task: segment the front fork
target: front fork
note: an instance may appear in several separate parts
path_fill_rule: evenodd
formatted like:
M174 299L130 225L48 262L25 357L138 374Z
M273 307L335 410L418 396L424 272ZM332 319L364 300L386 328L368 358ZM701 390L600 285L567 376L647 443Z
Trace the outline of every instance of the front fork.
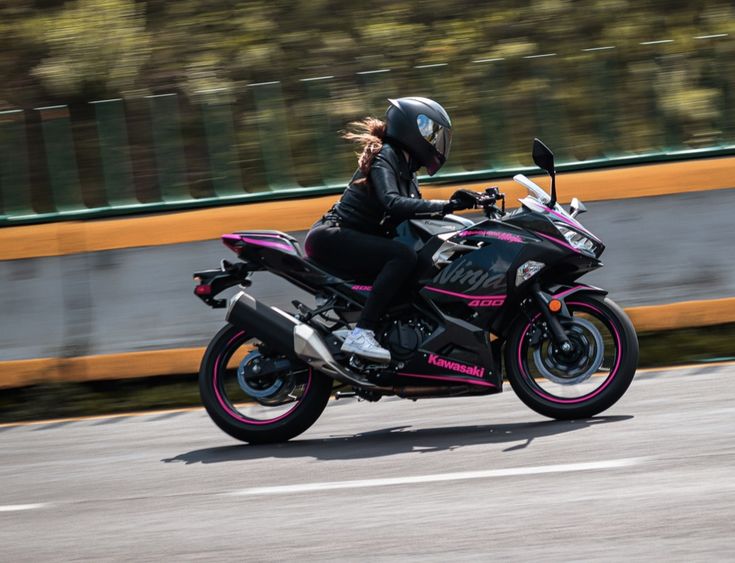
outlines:
M545 322L551 334L555 346L559 348L562 352L567 353L571 351L573 347L560 321L561 318L570 319L571 317L564 303L550 295L543 292L537 282L531 289L531 294L538 307Z

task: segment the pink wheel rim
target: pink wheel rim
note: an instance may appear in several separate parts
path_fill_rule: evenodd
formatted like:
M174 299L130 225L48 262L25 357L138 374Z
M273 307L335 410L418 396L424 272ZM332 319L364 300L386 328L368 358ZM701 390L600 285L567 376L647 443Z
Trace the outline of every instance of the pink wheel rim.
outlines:
M523 352L524 342L527 334L533 324L540 315L538 313L526 326L521 335L518 346L518 367L523 377L528 381L532 391L547 401L558 404L574 404L586 401L594 398L607 388L617 375L621 361L622 355L622 341L618 330L612 322L606 320L606 315L598 308L586 303L576 302L571 302L566 305L578 306L595 312L599 315L598 319L611 329L615 341L616 349L616 354L614 366L604 382L597 388L593 391L583 396L571 399L566 399L548 394L536 384L533 377L527 372L523 359Z
M230 351L232 344L242 337L246 332L240 331L234 337L229 340L224 349L215 359L212 383L216 398L218 403L227 414L236 420L243 423L260 426L274 424L288 417L300 406L304 398L308 394L312 381L312 371L310 367L308 370L308 377L306 386L301 396L298 400L294 401L293 406L284 413L273 419L267 420L258 420L246 417L235 410L227 399L222 394L219 388L221 379L220 376L220 370L226 369L226 362L232 354Z

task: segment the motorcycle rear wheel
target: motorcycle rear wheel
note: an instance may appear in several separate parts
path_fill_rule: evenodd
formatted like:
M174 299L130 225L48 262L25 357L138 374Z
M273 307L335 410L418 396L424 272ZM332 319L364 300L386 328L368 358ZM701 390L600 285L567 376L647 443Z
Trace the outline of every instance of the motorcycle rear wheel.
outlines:
M558 352L544 328L542 314L536 313L530 320L525 317L518 320L511 330L505 349L506 373L513 390L526 405L538 413L555 419L566 420L592 417L609 408L621 398L631 384L637 367L639 350L635 329L624 311L611 300L595 294L577 294L568 298L566 303L573 320L562 324L575 349L569 355Z
M292 369L250 384L244 382L242 370L237 373L258 342L241 329L229 324L217 333L210 343L202 360L199 376L200 396L209 416L222 431L239 440L253 444L273 443L286 441L302 433L312 426L324 410L331 394L332 380L324 374L313 370L304 364L293 365Z

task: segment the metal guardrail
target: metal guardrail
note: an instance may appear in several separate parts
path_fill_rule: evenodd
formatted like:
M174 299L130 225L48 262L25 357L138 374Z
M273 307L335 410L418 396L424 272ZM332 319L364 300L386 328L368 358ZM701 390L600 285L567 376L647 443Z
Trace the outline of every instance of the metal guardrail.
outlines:
M710 44L697 54L706 64L694 82L710 96L708 117L696 119L670 107L669 92L656 86L677 64L677 55L664 52L665 46L651 47L650 59L638 79L646 93L644 99L628 100L629 60L621 61L608 51L600 50L573 57L551 57L555 54L521 57L516 60L490 59L472 61L474 94L469 95L448 64L424 65L405 70L375 69L347 77L327 76L250 84L235 99L232 92L214 90L187 97L175 94L152 95L142 99L115 99L90 102L86 112L63 105L0 112L0 226L196 207L340 192L354 167L353 148L339 142L337 131L350 119L332 109L348 101L379 116L384 110L386 98L410 87L413 92L439 98L455 117L455 146L449 165L427 183L490 179L529 170L526 158L532 135L544 138L557 153L560 171L735 153L735 79L731 73L717 72L724 55ZM565 88L572 76L585 85L585 97L568 98ZM629 135L631 116L645 124L634 143ZM574 105L580 99L587 99L584 112ZM516 84L525 84L527 90L518 93Z

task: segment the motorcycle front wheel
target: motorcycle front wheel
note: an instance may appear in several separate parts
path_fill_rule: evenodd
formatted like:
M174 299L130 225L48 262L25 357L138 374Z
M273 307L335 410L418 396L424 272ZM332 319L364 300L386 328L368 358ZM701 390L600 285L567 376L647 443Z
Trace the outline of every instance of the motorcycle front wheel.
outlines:
M506 345L505 356L507 376L514 391L525 404L538 413L556 419L574 419L591 417L607 409L619 400L632 382L638 364L638 342L634 327L624 311L611 300L594 294L575 294L565 302L572 318L561 322L573 348L565 354L555 346L540 313L519 319L512 328Z
M220 429L236 439L253 444L273 443L286 441L304 432L318 419L328 402L332 387L332 379L302 363L291 362L283 356L270 352L257 340L252 338L243 330L229 324L220 330L210 343L202 360L199 376L200 397L210 417Z

